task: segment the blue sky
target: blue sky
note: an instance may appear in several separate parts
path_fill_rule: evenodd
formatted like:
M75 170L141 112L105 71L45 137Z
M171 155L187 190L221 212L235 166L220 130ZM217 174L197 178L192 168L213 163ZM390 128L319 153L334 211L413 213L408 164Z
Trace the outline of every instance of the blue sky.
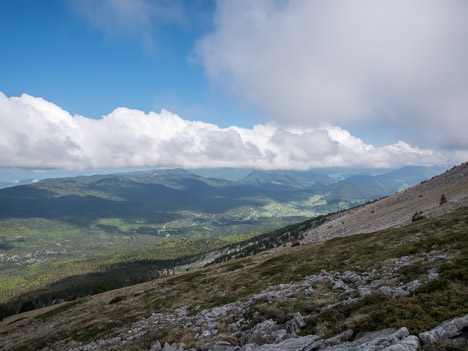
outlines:
M138 31L118 30L114 33L92 25L77 9L81 2L61 1L20 1L2 1L0 5L0 50L3 54L0 58L1 91L10 96L18 96L24 93L41 97L56 104L73 114L78 114L93 118L100 118L120 106L139 109L147 112L164 108L192 120L202 120L224 126L235 124L248 127L259 120L252 108L240 105L211 85L203 71L203 66L193 61L194 42L212 27L212 17L215 5L212 1L199 1L196 5L189 2L183 4L183 18L167 23L155 24L150 33L154 47L149 47L141 42Z
M22 1L0 1L0 168L49 169L78 170L147 167L241 167L271 169L304 169L318 167L392 167L460 163L468 159L468 142L466 136L468 101L468 5L465 1L385 0L379 2L364 0L351 3L343 0L263 1L73 0Z

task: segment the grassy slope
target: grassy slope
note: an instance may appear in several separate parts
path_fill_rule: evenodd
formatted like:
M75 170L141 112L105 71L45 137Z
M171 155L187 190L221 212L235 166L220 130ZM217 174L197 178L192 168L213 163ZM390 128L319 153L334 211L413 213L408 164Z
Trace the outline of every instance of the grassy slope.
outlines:
M96 296L8 318L0 323L1 342L8 348L19 350L30 350L53 345L55 349L65 348L65 343L73 339L84 342L117 335L121 331L131 327L131 323L154 312L169 312L181 306L189 306L189 313L196 314L199 309L212 307L247 298L271 285L301 281L308 274L317 274L322 269L341 272L351 270L360 273L375 267L377 274L374 279L383 279L387 285L396 286L414 279L426 280L428 269L437 268L440 274L439 279L425 284L409 296L396 298L385 297L374 293L359 302L334 308L324 313L320 313L322 308L343 298L336 294L326 282L319 283L312 298L306 300L303 294L299 294L293 299L279 298L270 304L265 301L255 303L247 313L253 323L270 318L280 322L290 319L294 313L299 311L307 319L307 326L303 333L319 333L332 334L351 326L356 331L406 326L414 333L426 330L449 318L468 313L468 208L463 208L439 218L423 220L399 229L389 229L375 233L339 238L325 242L283 249L222 264L139 285L101 294ZM154 340L181 342L185 345L198 346L192 336L177 323L167 326L132 343L127 347L148 348ZM377 273L385 266L391 266L391 259L408 255L410 264L391 277L385 272ZM115 296L126 297L122 302L103 308L104 302ZM443 254L454 257L448 261L431 260L423 259ZM145 294L136 299L130 299L133 292L145 289ZM220 327L220 337L231 338L226 328ZM53 330L47 327L54 324ZM158 293L164 288L165 293Z

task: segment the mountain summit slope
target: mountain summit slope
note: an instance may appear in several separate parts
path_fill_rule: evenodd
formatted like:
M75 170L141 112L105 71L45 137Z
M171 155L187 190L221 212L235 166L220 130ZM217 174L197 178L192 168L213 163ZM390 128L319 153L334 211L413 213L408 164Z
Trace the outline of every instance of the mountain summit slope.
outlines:
M422 344L459 343L459 350L467 346L463 332L468 328L468 207L467 163L430 180L396 195L326 218L324 223L311 230L305 240L316 239L308 244L279 246L263 253L116 290L110 291L9 317L0 322L0 343L7 350L185 350L192 349L205 351L276 350L358 350L362 349L415 350ZM422 219L412 222L414 211L422 211ZM447 202L440 205L441 194L446 196ZM338 223L349 227L339 232ZM447 341L442 338L462 338Z
M307 242L325 240L340 236L374 232L379 230L411 224L413 215L418 211L423 217L436 217L451 212L460 207L468 205L468 163L465 163L420 184L375 202L346 211L340 213L329 218L327 224L311 230L307 234ZM440 201L443 194L448 202L441 205Z

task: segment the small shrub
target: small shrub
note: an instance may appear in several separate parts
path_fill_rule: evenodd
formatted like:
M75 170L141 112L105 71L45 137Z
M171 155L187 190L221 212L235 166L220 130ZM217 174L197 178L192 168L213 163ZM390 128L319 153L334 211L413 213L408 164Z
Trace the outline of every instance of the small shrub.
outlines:
M441 198L440 199L440 205L442 205L448 202L447 201L445 194L442 194Z
M29 300L29 301L24 302L21 306L19 310L19 313L21 313L33 310L35 309L35 305L34 302Z
M93 287L92 294L93 295L99 294L105 292L105 288L101 285L96 285L98 286Z
M441 280L437 279L429 282L425 284L418 288L415 292L417 294L424 293L429 294L436 291L440 291L446 289L446 288L448 284L447 280Z
M403 275L402 280L405 283L409 282L415 279L416 279L422 275L426 274L428 268L423 264L419 262L415 262L404 267L399 270L399 273ZM416 253L417 252L413 252L412 254Z
M7 305L5 304L1 304L0 307L0 321L4 318L5 318L11 315L15 314L15 310Z
M413 216L412 218L412 222L415 222L421 220L425 218L422 211L416 211Z

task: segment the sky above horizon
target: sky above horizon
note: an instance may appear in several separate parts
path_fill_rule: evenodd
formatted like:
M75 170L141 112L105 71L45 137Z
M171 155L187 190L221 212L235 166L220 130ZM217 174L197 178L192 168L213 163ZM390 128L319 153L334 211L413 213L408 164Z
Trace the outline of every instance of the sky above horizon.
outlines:
M304 169L322 167L400 167L406 165L436 165L457 164L468 160L468 17L468 2L461 0L361 0L353 2L342 0L227 1L111 0L58 0L36 1L0 1L0 168L57 169L75 170L150 167L226 167L276 169Z

